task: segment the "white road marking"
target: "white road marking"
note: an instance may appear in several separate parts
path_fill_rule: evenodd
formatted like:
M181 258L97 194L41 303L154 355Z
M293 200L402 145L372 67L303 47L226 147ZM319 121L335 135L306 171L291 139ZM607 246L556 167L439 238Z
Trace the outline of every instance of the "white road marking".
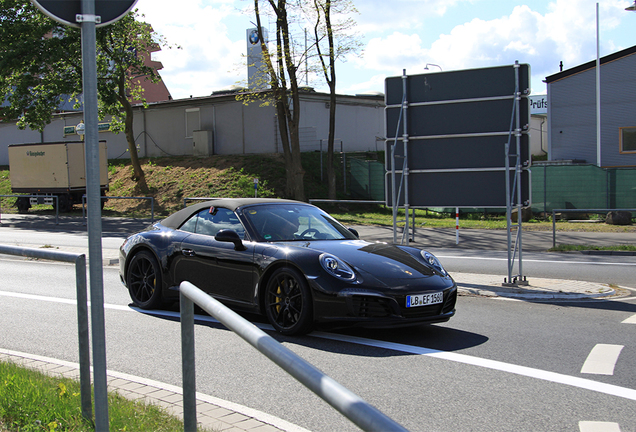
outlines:
M602 265L630 266L636 266L636 263L620 262L600 262L578 261L545 260L529 259L524 258L523 261L525 263L529 262L542 263L570 264ZM480 260L503 261L508 261L507 258L479 257L467 256L457 256L449 255L451 256L439 255L434 255L439 259L457 259Z
M636 315L634 315L630 317L623 321L621 322L623 323L632 324L636 324Z
M619 424L615 423L607 422L585 421L579 421L579 428L580 432L620 432Z
M588 390L636 401L636 390L586 379L498 361L480 358L463 354L448 352L422 347L350 336L319 332L311 332L309 336L385 349L436 358L505 372ZM135 307L105 304L106 309L134 312L140 312L149 315L179 317L179 312L152 310L141 310ZM0 296L8 296L12 297L63 303L76 303L67 299L57 299L50 297L0 291ZM195 320L218 323L219 321L209 316L196 315ZM256 324L260 329L274 330L269 324Z
M597 344L592 350L585 361L581 370L581 373L589 374L608 375L613 375L615 366L619 356L624 346L620 345Z

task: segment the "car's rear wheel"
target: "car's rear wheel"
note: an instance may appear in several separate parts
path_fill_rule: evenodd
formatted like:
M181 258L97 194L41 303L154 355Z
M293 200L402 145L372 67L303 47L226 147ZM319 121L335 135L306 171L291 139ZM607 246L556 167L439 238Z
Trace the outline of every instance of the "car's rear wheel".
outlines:
M268 320L278 332L288 335L301 335L312 331L313 315L311 294L305 278L296 270L292 268L284 267L276 270L269 279L266 290L265 301L265 309Z
M147 251L140 251L133 256L128 266L127 275L127 284L132 301L137 306L143 309L155 309L162 305L161 291L162 283L162 278L159 265L153 254Z

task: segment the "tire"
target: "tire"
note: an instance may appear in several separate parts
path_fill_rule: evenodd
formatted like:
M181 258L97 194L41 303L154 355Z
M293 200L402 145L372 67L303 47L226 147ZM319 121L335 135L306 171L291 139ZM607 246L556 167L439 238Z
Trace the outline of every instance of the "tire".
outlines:
M313 311L311 295L306 279L296 269L285 267L275 270L268 282L264 299L265 313L272 326L279 332L286 335L301 335L311 332L313 325Z
M23 197L19 197L16 201L16 205L19 214L27 214L30 207L31 207L29 198Z
M153 254L148 251L141 251L135 254L128 265L126 280L130 296L134 304L142 309L156 309L162 306L162 278L160 266Z
M71 199L69 195L58 195L59 211L61 213L67 213L72 211L72 203ZM55 201L54 199L53 207L55 210Z

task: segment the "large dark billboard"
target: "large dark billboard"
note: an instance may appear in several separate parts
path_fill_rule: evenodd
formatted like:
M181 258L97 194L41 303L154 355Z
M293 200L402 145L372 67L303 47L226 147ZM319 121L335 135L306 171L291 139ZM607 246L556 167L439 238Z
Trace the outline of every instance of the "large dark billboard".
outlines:
M506 207L506 147L509 146L509 163L511 171L511 186L515 186L514 177L518 136L520 149L520 162L526 170L529 166L529 129L530 115L528 98L530 69L528 65L517 65L387 78L385 82L386 120L386 203L392 207L392 155L395 155L396 191L400 184L405 161L409 172L408 202L411 207ZM530 201L529 174L525 171L521 177L522 202ZM398 206L404 206L404 186L398 200ZM405 159L405 133L408 142ZM516 193L512 199L516 203Z

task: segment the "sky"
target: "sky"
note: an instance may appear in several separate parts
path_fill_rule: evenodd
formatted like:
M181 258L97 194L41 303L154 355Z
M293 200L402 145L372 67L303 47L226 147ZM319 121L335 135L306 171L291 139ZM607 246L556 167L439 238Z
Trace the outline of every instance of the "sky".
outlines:
M512 0L352 0L358 12L351 17L356 21L355 31L362 49L336 65L338 94L357 94L384 91L385 77L401 76L404 69L408 75L509 65L519 62L529 64L531 72L531 95L546 94L545 77L559 72L560 62L565 70L596 59L597 51L596 7L599 3L599 39L600 55L604 56L636 45L636 12L624 10L634 4L634 0L534 0L525 2ZM153 59L163 62L161 76L174 99L205 96L233 85L246 85L247 73L245 58L247 49L246 30L255 26L255 16L250 10L253 0L137 0L135 6L146 21L173 46L153 55ZM307 83L318 91L329 91L324 81L315 76ZM273 35L276 25L266 18L263 23ZM304 39L302 24L295 24L298 38Z

